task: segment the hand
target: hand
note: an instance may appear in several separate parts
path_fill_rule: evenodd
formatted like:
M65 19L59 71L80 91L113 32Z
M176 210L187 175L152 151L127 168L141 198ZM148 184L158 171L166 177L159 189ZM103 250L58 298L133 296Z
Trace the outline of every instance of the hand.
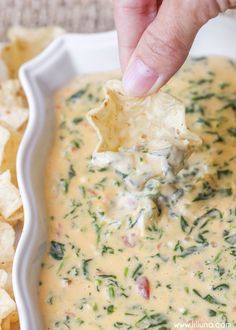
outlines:
M168 81L171 77L181 66L185 61L194 39L199 29L210 19L230 8L236 8L236 0L114 0L115 18L118 33L119 47L121 66L124 73L123 79L123 83L126 93L135 96L142 96L156 91Z

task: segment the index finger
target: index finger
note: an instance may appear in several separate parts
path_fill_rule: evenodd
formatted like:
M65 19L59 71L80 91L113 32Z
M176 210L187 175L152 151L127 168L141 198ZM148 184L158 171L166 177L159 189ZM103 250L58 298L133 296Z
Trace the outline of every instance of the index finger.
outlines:
M143 33L149 24L153 21L157 14L160 5L162 1L160 0L114 0L114 13L118 36L119 45L120 59L122 70L125 70L129 60L141 37Z

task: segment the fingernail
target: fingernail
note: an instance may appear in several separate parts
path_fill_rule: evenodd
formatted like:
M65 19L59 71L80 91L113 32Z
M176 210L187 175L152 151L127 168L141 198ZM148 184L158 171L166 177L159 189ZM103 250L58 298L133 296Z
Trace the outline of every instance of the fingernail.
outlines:
M158 81L160 80L157 73L152 69L147 66L144 62L137 58L130 64L129 64L123 78L123 86L125 91L128 95L137 96L137 97L146 95L150 92L155 84L155 88L158 89L158 85L159 85Z

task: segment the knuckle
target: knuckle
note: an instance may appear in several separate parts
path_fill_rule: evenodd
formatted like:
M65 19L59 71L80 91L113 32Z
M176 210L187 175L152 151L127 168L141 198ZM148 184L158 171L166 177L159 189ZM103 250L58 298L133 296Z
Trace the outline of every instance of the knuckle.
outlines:
M121 0L116 0L115 3L117 9L128 14L129 13L130 13L142 16L147 15L151 12L156 8L156 0L151 1L149 0L127 0L119 1Z
M144 47L148 50L149 54L148 54L150 61L157 61L157 59L161 59L161 60L165 59L169 60L171 58L175 58L175 59L182 55L182 54L187 52L188 48L177 36L174 36L167 40L163 39L155 34L152 30L147 30L146 38L144 40Z
M214 0L206 0L201 3L201 10L195 11L196 14L195 17L197 24L203 25L204 24L210 19L216 16L220 13L221 10L219 4L220 1ZM194 12L192 16L194 17ZM222 0L224 1L226 0Z
M230 8L234 8L236 5L236 1L234 0L216 0L217 3L219 7L219 9L222 13L223 12Z

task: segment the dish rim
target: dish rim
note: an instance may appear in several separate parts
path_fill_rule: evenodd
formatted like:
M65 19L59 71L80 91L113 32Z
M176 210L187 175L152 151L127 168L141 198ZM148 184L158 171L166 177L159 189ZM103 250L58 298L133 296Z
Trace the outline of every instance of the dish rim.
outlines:
M33 59L26 63L20 68L19 77L28 101L30 111L28 123L18 150L16 163L18 184L24 211L24 221L22 233L18 242L14 258L13 265L12 276L15 299L18 310L21 327L21 329L26 330L40 329L34 321L34 317L36 313L32 306L28 284L26 280L26 273L29 260L30 251L34 248L34 242L33 238L39 226L33 219L36 211L32 184L27 175L30 170L30 165L32 158L32 147L40 140L40 134L37 134L37 118L38 114L36 111L38 107L35 97L34 75L36 70L38 70L50 59L57 56L57 49L64 43L76 42L81 44L82 49L90 51L96 48L101 48L105 45L108 47L116 47L116 31L109 31L107 32L78 34L74 33L67 33L57 38L41 53ZM34 328L28 326L28 324L32 324Z

